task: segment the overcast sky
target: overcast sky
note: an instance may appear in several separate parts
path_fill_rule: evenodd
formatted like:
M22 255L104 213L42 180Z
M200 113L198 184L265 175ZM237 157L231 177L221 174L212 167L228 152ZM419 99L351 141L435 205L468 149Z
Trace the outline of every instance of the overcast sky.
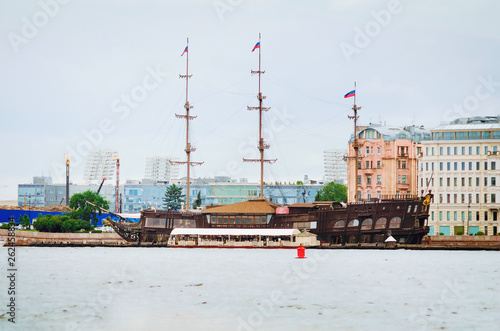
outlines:
M357 83L357 103L362 106L359 123L381 122L393 125L423 125L430 129L445 121L464 116L500 114L500 26L498 1L344 1L168 0L76 0L0 1L0 97L1 127L0 200L17 199L17 183L30 183L33 176L52 174L55 182L64 182L64 153L70 153L72 182L82 183L86 153L91 148L117 150L121 155L121 180L143 178L145 157L158 155L184 159L184 121L175 118L175 113L184 114L185 83L178 75L185 72L186 56L180 57L189 36L190 85L189 100L197 117L191 124L192 143L198 147L191 159L206 162L200 167L193 168L194 176L228 175L258 181L259 165L241 163L242 158L257 156L258 113L246 108L257 105L258 79L249 72L258 69L258 52L251 52L262 32L262 91L271 110L265 114L264 126L270 147L265 157L279 159L274 165L266 167L266 181L297 181L307 174L310 178L321 179L323 175L323 150L331 148L346 148L353 124L347 117L351 112L352 100L342 98Z

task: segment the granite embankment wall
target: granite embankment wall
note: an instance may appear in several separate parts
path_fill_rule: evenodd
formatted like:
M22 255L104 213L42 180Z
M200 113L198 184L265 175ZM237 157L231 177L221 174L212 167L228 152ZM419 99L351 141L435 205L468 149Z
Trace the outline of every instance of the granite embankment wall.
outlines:
M433 246L437 246L449 248L495 248L500 249L500 236L427 236L422 240L422 245Z
M15 245L18 246L126 246L130 244L124 240L116 233L52 233L42 232L20 231L15 231L15 239L16 237ZM0 239L7 241L8 230L4 229L0 229Z

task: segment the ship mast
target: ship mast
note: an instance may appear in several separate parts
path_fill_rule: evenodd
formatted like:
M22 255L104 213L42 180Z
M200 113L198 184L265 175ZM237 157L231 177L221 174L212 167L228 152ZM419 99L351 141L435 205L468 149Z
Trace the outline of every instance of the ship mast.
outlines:
M174 114L178 118L186 118L186 145L185 150L187 158L187 161L170 161L171 164L186 164L187 170L187 179L186 202L186 210L189 211L190 201L190 167L203 164L203 162L197 162L191 161L191 156L189 155L197 149L191 146L189 138L189 124L190 120L194 119L198 116L191 116L189 112L194 107L190 105L188 99L188 94L189 78L193 77L189 73L189 53L188 49L189 39L187 39L187 45L181 56L186 55L186 75L179 75L180 78L185 78L186 82L186 99L184 107L186 111L186 115L182 115Z
M357 135L357 120L360 116L357 116L357 110L361 110L361 106L358 107L356 104L356 93L354 92L354 102L353 106L354 116L348 116L349 119L353 119L354 121L354 140L353 145L355 156L354 158L355 162L354 168L355 170L355 174L354 178L355 180L355 184L354 201L357 202L358 200L357 191L358 193L358 161L359 159L358 154L359 147ZM354 82L354 91L356 90L356 82Z
M262 95L261 90L261 74L264 74L266 72L261 70L261 35L259 32L259 41L253 48L252 52L256 49L258 49L259 55L259 70L257 71L251 70L251 74L258 74L258 87L259 91L257 97L259 101L259 107L247 107L248 110L259 110L259 140L258 147L260 154L260 159L243 159L244 162L260 162L260 198L264 198L263 189L264 167L264 163L274 163L278 159L264 159L264 150L269 149L270 145L265 143L262 134L262 117L263 111L268 111L271 107L263 107L263 101L266 97Z

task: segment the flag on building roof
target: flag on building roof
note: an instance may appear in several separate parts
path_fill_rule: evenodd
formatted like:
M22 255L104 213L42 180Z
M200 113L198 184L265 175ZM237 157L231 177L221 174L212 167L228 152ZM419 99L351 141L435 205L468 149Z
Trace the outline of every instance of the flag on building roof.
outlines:
M252 52L256 49L259 48L260 50L260 42L256 43L256 44L253 49Z
M344 95L344 98L354 97L355 95L355 90L353 90Z
M186 46L186 47L181 55L181 56L185 55L183 54L188 52L188 46Z

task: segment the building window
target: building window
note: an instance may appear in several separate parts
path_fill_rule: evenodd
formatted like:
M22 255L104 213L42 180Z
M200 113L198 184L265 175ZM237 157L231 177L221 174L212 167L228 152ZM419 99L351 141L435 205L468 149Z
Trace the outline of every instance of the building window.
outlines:
M484 162L484 170L488 170L488 162Z
M448 176L447 181L447 187L450 187L451 180Z
M465 187L465 177L462 177L461 181L462 187Z
M427 146L425 150L426 150L426 155L431 155L429 153L429 149Z
M369 161L366 161L366 165L365 163L366 167L366 169L369 169L370 168L370 164Z
M468 186L472 186L472 177L469 177L468 180Z
M476 194L476 203L479 203L479 194Z
M429 169L428 164L428 162L425 163L426 171L430 170Z
M401 175L399 175L398 178L398 182L400 185L401 181Z
M449 162L447 162L447 170L450 171L451 169L451 163Z
M378 162L377 160L377 168L380 169L381 169L381 164L383 163L379 160Z
M439 150L439 155L443 155L443 147L440 147Z
M381 197L381 192L379 191L377 191L377 199L380 199Z
M379 146L377 149L377 154L380 155L381 153L381 149Z
M484 194L484 203L487 203L488 201L487 202L488 198L488 194Z
M476 162L476 170L479 171L480 169L480 162Z
M443 162L441 162L439 163L440 169L441 172L443 169Z
M361 184L361 175L358 175L357 182L359 184Z
M370 201L371 199L371 191L367 191L367 200Z
M496 195L497 194L493 193L491 195L491 203L496 203Z
M443 202L443 198L442 194L439 194L439 203L442 203Z
M361 200L361 191L358 191L358 200Z
M456 177L454 179L454 185L456 188L457 184L458 181Z
M447 155L451 155L451 147L447 147Z
M476 146L476 155L480 155L480 146ZM476 137L479 138L479 135Z
M485 146L484 149L484 154L487 155L488 153L488 146Z
M461 164L461 168L464 172L466 170L465 163L466 162L462 162Z
M496 170L496 162L492 161L491 164L491 170Z
M487 221L488 221L488 213L486 210L484 213L484 220Z
M449 194L447 194L447 203L451 203L451 195Z
M454 211L454 221L457 221L457 211Z
M455 146L454 149L454 155L458 155L458 147Z
M466 151L465 146L462 146L461 149L462 155L466 155Z
M368 146L366 148L366 154L368 155L370 150Z
M367 185L371 185L371 175L367 175Z
M381 184L382 180L381 182L381 175L377 175L377 184Z
M457 194L454 194L454 200L453 198L455 205L457 202Z
M358 169L361 169L361 161L358 161Z
M461 203L465 203L465 194L461 194Z
M435 221L434 220L434 211L431 211L431 220Z
M479 221L479 211L477 211L476 214L476 221Z
M406 169L406 162L404 159L402 162L402 169Z
M488 178L486 177L484 177L484 186L488 186Z
M434 155L434 147L432 147L431 150L432 155Z
M472 146L469 146L469 155L473 155L473 150Z
M472 194L468 194L468 203L472 203Z
M490 181L490 185L492 186L496 186L496 177L491 177Z
M442 211L439 211L439 220L442 221L443 219Z
M458 163L456 162L454 162L454 170L457 171L458 169Z
M443 177L439 178L439 186L442 187L443 185L443 178L441 178Z
M431 170L434 171L434 162L431 162Z
M402 183L405 184L406 184L406 175L403 175L402 178Z
M447 211L447 221L450 221L450 211Z
M469 162L469 170L472 170L472 162Z
M480 183L480 178L478 177L476 177L476 187L478 187Z

